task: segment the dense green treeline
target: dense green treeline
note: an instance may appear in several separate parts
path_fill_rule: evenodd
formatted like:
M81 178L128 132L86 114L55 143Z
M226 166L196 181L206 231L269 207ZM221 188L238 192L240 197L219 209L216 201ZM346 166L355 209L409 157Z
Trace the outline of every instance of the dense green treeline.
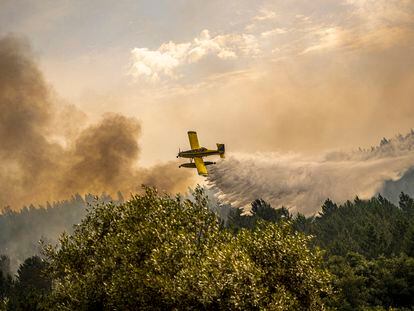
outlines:
M0 273L0 284L4 284L0 288L0 310L44 310L44 302L46 301L51 290L52 280L47 273L48 263L37 256L33 256L26 259L20 266L14 279L10 276L10 270L7 274ZM0 263L4 271L7 265L4 261Z
M4 255L0 262L0 309L16 310L81 309L256 309L283 310L412 310L414 305L414 200L402 193L398 207L381 196L365 200L356 199L339 205L327 199L317 216L292 215L287 208L275 209L261 199L253 201L250 214L244 214L241 210L218 204L210 205L202 190L197 188L192 199L162 195L151 189L123 204L102 203L91 208L72 234L61 236L60 248L46 247L43 257L30 257L21 265L14 278L10 277L10 262Z
M306 217L301 214L291 215L286 208L275 209L263 200L257 200L253 202L251 212L246 214L241 209L229 209L227 225L236 231L242 228L253 228L258 220L264 220L276 223L285 220L289 220L295 229L309 235L315 236L315 243L332 255L346 256L350 252L358 253L369 259L385 256L387 257L403 253L409 256L414 256L414 200L403 192L400 196L399 207L393 204L385 198L379 195L368 200L363 200L356 198L353 202L348 201L339 206L330 200L326 200L317 216Z
M414 203L412 199L405 194L401 194L400 199L399 206L396 206L381 196L376 197L369 200L361 200L357 198L352 202L347 201L344 205L338 206L330 200L326 201L318 217L313 220L309 232L317 237L318 245L329 251L330 254L337 255L345 255L351 251L361 254L367 258L376 258L381 255L386 256L396 255L403 253L412 256L414 244Z
M47 246L44 251L44 260L30 260L35 287L21 292L21 271L26 262L20 268L3 303L3 307L10 310L149 310L168 310L172 309L187 310L325 310L324 298L331 294L332 277L324 266L321 251L311 246L311 239L302 233L296 232L288 223L278 224L259 220L254 228L241 230L237 234L225 227L219 217L209 208L207 199L201 189L196 189L192 199L160 195L153 189L148 188L144 195L136 196L124 204L100 204L92 207L71 235L63 235L60 239L60 247ZM19 305L16 301L24 302L25 306ZM43 264L33 265L32 261Z
M338 294L334 299L330 299L328 304L338 310L363 310L371 308L383 308L387 310L391 308L402 310L412 310L414 303L414 258L401 254L397 256L387 257L381 256L375 259L367 259L362 255L355 253L349 253L345 256L332 256L328 258L326 265L331 273L334 275L334 287Z
M10 269L15 272L19 266L26 258L40 254L39 240L52 243L56 243L59 236L62 232L67 232L71 233L73 230L73 225L80 223L82 218L86 215L87 207L101 202L114 202L119 205L124 200L120 192L116 200L107 195L103 194L98 197L90 194L83 197L77 194L68 200L59 201L36 207L32 205L25 207L18 211L14 211L7 207L3 209L0 215L0 254L8 255L10 262Z
M313 243L325 251L325 265L335 277L333 285L338 294L334 299L327 299L328 305L338 310L360 310L378 307L390 308L391 307L411 310L414 306L414 200L402 192L398 207L380 195L369 200L363 200L356 198L353 202L348 201L340 206L330 200L326 200L317 216L307 217L300 214L292 216L286 208L274 209L263 200L257 200L253 202L250 214L243 214L242 210L233 209L229 211L228 226L236 231L242 228L253 228L256 222L262 219L276 223L287 221L296 230L314 236Z

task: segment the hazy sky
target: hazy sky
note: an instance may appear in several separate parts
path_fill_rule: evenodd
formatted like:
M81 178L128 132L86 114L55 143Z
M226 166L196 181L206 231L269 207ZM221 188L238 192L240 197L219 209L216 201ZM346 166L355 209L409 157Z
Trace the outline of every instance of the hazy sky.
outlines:
M174 158L178 147L188 148L186 130L197 129L202 144L208 147L217 142L225 142L231 151L318 151L322 149L365 147L377 143L381 137L408 132L414 125L414 0L405 0L283 1L219 0L64 1L47 1L0 0L0 36L11 33L26 37L31 44L46 79L62 102L75 104L93 120L106 112L119 112L138 119L142 124L141 161L145 165Z

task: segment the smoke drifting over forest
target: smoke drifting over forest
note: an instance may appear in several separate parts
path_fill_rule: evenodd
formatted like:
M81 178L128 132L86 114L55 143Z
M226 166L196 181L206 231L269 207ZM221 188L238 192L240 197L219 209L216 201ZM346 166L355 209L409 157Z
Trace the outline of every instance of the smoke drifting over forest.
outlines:
M141 134L141 124L135 119L112 113L104 114L101 120L94 124L88 123L86 115L75 107L61 102L46 83L32 55L29 43L19 38L8 36L0 40L0 143L0 207L10 205L14 210L32 203L37 204L69 197L75 193L114 193L120 190L125 194L139 190L141 184L156 185L159 189L172 192L183 191L193 183L194 170L178 170L176 162L165 162L149 168L136 166L141 152L138 142ZM394 198L409 175L402 177L414 164L414 135L410 134L404 137L400 136L390 141L383 141L380 146L368 151L346 152L328 152L316 158L295 153L233 154L225 161L210 168L211 174L208 181L222 200L240 206L248 206L254 199L263 198L276 207L283 205L306 214L311 214L317 211L323 201L328 197L336 201L343 201L357 195L363 198L372 196L381 191Z
M297 153L286 154L266 153L250 155L242 154L235 154L211 169L209 180L212 189L222 201L240 207L247 207L254 199L261 198L267 201L274 207L284 206L290 208L292 212L299 212L309 215L317 213L324 201L329 197L337 202L343 202L358 195L361 199L368 198L378 193L383 193L392 199L396 200L400 191L408 191L405 180L413 180L411 169L414 165L414 131L404 136L400 135L391 140L383 139L378 147L350 152L329 152L317 157L306 157Z
M186 189L193 172L178 169L175 162L168 162L149 169L136 167L140 149L138 143L141 130L139 122L135 119L115 114L105 114L97 124L90 124L82 127L85 115L74 107L59 103L50 87L46 83L34 60L28 43L19 38L8 36L0 40L0 162L0 206L9 205L15 209L29 203L43 203L48 200L56 200L68 197L74 193L96 193L121 191L125 193L138 190L142 184L157 184L160 189L173 192ZM165 178L165 171L175 178Z

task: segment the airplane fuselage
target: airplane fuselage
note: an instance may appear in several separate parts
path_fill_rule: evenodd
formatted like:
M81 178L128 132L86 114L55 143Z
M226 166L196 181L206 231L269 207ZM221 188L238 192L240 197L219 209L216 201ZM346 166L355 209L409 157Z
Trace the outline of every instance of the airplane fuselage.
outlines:
M219 150L210 150L204 147L201 147L201 148L184 151L178 153L177 158L179 157L186 158L204 157L208 156L217 155L221 154Z

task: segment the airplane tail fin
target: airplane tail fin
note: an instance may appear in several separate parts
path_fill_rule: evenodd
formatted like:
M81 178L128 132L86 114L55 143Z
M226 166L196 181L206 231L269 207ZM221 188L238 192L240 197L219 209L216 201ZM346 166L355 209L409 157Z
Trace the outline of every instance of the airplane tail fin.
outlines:
M219 152L221 158L225 158L225 146L226 145L217 143L216 146L217 144L217 149Z

